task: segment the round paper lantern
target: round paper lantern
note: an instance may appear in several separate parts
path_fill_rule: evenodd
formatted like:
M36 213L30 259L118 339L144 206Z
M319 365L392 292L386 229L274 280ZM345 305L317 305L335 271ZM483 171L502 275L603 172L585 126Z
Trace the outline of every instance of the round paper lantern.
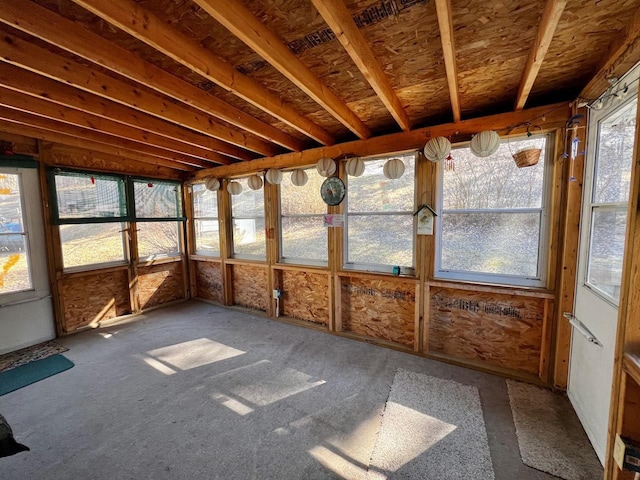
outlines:
M281 183L282 179L282 172L278 169L269 169L266 173L265 177L267 181L271 184L277 185Z
M241 193L242 191L242 186L239 182L235 181L233 181L227 184L227 191L232 195L237 195Z
M391 159L386 162L383 168L383 172L384 176L390 179L398 179L403 175L405 170L405 166L401 159Z
M324 177L328 177L334 174L336 170L336 165L333 159L329 158L321 158L317 163L316 167L319 174Z
M308 179L308 175L307 174L304 170L299 169L297 170L293 170L291 173L291 181L293 185L298 186L303 186L307 183Z
M346 163L346 171L348 175L355 177L361 176L364 172L365 168L365 164L363 160L357 157L349 159Z
M427 143L424 148L424 154L427 159L433 162L438 162L446 159L450 152L452 147L450 142L447 138L443 137L435 137L430 139Z
M473 137L470 143L470 149L475 156L482 157L486 157L491 155L496 152L500 144L500 139L498 134L493 129L480 132Z
M257 175L251 175L248 179L248 186L253 190L258 190L262 187L263 183L262 179Z
M205 183L205 188L211 191L215 191L219 190L220 186L220 182L217 178L213 177L207 177L205 180L204 185Z

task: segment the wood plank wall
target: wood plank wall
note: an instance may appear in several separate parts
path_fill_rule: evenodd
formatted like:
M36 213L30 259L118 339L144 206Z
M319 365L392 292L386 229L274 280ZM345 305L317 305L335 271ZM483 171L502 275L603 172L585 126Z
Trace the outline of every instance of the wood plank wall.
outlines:
M393 348L543 384L564 386L563 360L570 330L558 324L564 320L556 307L563 298L563 308L567 308L572 288L569 272L575 271L575 255L571 255L573 240L577 237L580 182L568 182L568 164L562 160L565 134L556 117L551 128L556 134L555 152L550 161L552 182L548 272L548 289L532 289L438 281L433 278L435 244L433 236L418 236L415 243L417 267L415 277L348 271L342 268L343 233L341 228L328 229L328 267L283 264L278 261L278 235L267 234L267 260L263 262L247 261L231 258L229 227L229 197L225 191L218 191L221 225L221 258L211 258L192 255L192 296L223 305L247 308L270 317ZM417 164L416 197L435 205L436 168L422 157ZM267 184L265 194L266 232L278 232L278 190ZM278 311L272 295L273 288L282 292ZM341 205L328 208L328 213L344 213ZM340 162L338 175L345 176L344 169ZM581 170L582 157L575 162ZM299 167L299 160L293 159L292 165ZM565 238L569 246L562 247Z

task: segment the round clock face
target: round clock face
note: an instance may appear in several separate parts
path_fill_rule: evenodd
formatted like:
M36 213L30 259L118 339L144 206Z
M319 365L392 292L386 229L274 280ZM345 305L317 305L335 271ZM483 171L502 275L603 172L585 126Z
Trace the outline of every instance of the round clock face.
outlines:
M341 179L337 177L328 177L323 183L320 190L320 193L323 200L327 205L334 206L340 204L344 198L345 194L345 186Z

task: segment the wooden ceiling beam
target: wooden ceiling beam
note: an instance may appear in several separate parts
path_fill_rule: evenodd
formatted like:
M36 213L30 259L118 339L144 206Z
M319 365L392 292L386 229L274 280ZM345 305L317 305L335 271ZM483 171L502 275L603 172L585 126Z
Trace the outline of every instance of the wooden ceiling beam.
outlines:
M75 126L111 135L118 138L134 141L154 147L160 148L190 157L193 157L189 163L190 165L203 168L212 167L212 163L227 165L231 163L230 159L201 148L181 144L161 136L139 129L129 127L113 121L92 115L39 98L35 98L0 86L0 105L16 110Z
M435 0L435 4L442 46L449 92L454 122L461 122L461 110L459 98L459 91L457 69L455 43L454 41L452 15L451 0Z
M107 145L125 151L130 151L149 157L153 157L156 164L186 171L194 171L196 168L188 164L191 159L183 155L167 151L156 147L152 147L128 140L124 140L113 136L70 125L5 107L0 106L0 119L22 125L82 139L99 144Z
M12 26L142 84L159 92L223 120L229 123L291 150L300 150L304 148L303 143L278 129L247 114L212 95L148 62L125 49L56 14L45 8L26 0L7 0L0 3L0 21Z
M335 143L335 139L325 130L284 102L277 96L249 77L243 75L230 65L194 40L190 39L132 0L120 0L116 2L109 0L72 0L77 4L187 67L193 71L217 84L322 144L327 145Z
M77 89L73 87L12 65L0 61L0 85L15 91L39 98L45 99L59 105L76 109L80 111L162 136L176 143L199 148L207 152L215 152L219 141L149 115L140 112L136 110ZM238 148L238 155L231 158L242 160L250 160L254 158L250 153Z
M137 153L114 146L88 141L80 138L22 124L7 120L0 119L0 132L29 137L54 144L56 148L64 149L68 147L83 149L89 155L96 153L110 156L120 164L127 166L137 163L151 164L158 170L153 174L161 178L181 178L192 170L187 170L181 164L178 169L174 164L170 167L160 165L155 157ZM91 170L102 170L113 172L113 170L100 168L96 165L91 165ZM48 161L48 155L41 155L41 159L50 164L57 164ZM84 164L84 168L90 168ZM137 170L131 168L132 172ZM73 165L79 168L80 165Z
M609 46L603 58L594 74L580 93L580 97L587 99L595 99L601 95L609 86L608 79L621 76L640 60L640 48L637 41L640 37L640 7L635 12L629 23L621 34L616 36L616 38Z
M279 37L264 25L239 1L221 2L214 0L194 0L197 4L279 71L323 108L361 139L370 137L372 133L347 105L314 75L312 71L294 54L288 48Z
M515 110L519 110L523 109L531 91L544 59L546 55L557 27L568 0L547 0L542 15L534 42L528 57L518 90L515 105Z
M343 0L312 0L313 4L357 66L382 102L404 132L411 130L411 122L398 97L366 39L353 20L352 15L346 7Z
M207 176L228 177L245 175L272 168L297 168L313 165L322 157L335 158L350 156L366 157L423 148L426 142L431 138L438 136L466 138L482 130L490 129L498 131L507 129L511 131L513 127L534 121L544 129L553 129L562 128L572 113L569 101L525 110L465 120L457 122L375 137L365 140L359 140L297 152L288 153L277 156L208 169L198 170L193 178L203 178ZM525 132L524 125L520 131Z
M222 141L217 144L216 151L234 157L247 154L240 147L265 155L274 155L280 153L280 149L268 142L247 136L240 132L231 130L219 124L211 117L201 115L196 112L173 103L162 97L117 79L74 61L67 59L7 33L0 33L0 58L6 62L78 88L154 116L191 129Z

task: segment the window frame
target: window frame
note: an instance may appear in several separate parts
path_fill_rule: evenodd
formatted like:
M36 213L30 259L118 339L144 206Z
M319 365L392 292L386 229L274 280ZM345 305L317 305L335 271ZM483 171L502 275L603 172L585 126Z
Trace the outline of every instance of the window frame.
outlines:
M349 218L352 216L357 217L374 216L378 217L389 216L402 216L407 215L411 217L412 221L412 265L408 266L399 265L400 269L400 274L410 276L416 276L416 263L417 259L416 250L416 240L417 222L414 214L418 200L418 184L417 179L418 163L420 160L419 151L414 149L403 151L366 157L360 157L365 163L365 173L366 171L366 162L396 158L400 156L414 155L414 166L413 171L405 170L404 175L411 175L413 179L413 206L411 211L359 212L349 213L350 190L349 185L349 175L345 173L345 179L346 193L344 203L344 216L343 255L342 268L343 270L393 274L395 265L389 264L381 264L349 261Z
M166 259L179 258L184 255L184 227L186 220L184 212L184 201L182 197L182 182L177 180L151 178L113 173L107 173L68 168L47 168L47 177L50 205L51 222L58 228L58 235L61 253L63 244L59 227L65 225L101 224L114 223L119 223L121 228L123 251L123 260L101 262L69 267L64 267L64 255L62 255L62 272L69 273L96 270L113 267L129 265L137 258L137 263L144 263L156 259ZM98 176L104 178L109 178L121 182L122 188L121 199L123 203L119 206L124 209L124 215L109 217L91 217L61 218L59 212L56 177L61 174L68 174L87 177ZM174 255L163 254L138 257L138 252L131 252L130 229L137 229L137 223L150 223L152 222L177 222L179 252ZM175 217L162 217L152 218L138 217L136 212L134 183L154 183L173 184L177 185L176 196L177 208Z
M222 257L222 252L220 208L218 194L219 190L213 191L207 190L204 186L204 182L198 182L193 184L189 185L190 191L190 203L193 216L192 226L193 244L193 250L192 254L195 255L205 256L218 259ZM198 251L197 237L196 232L196 221L215 221L218 226L218 248L217 255L213 255L209 253ZM206 191L212 194L216 197L216 209L217 217L200 217L196 216L195 201L195 197L193 187L196 185L202 185Z
M283 253L284 235L283 237L282 218L318 218L323 219L328 212L328 207L321 199L319 192L316 192L317 196L325 207L325 212L321 214L304 214L282 215L282 189L279 185L278 192L278 229L279 233L278 252L278 258L280 263L296 265L305 265L317 267L328 267L329 261L329 236L325 226L325 235L326 261L314 259L291 257L285 257ZM315 166L301 168L306 171L315 171ZM305 188L303 186L294 188ZM291 169L285 173L291 172Z
M267 247L267 239L265 234L264 243L264 256L248 254L240 254L236 253L235 244L235 225L234 220L255 220L259 218L263 219L264 224L266 229L266 211L267 203L265 197L265 183L263 178L263 185L260 189L263 201L262 216L251 217L247 216L235 217L233 211L233 198L238 195L231 195L227 190L227 195L229 195L229 224L230 250L230 258L234 259L266 262L268 254ZM249 189L248 184L248 179L250 175L227 180L229 181L245 181L246 186L243 183L243 193L245 188Z
M96 172L73 169L49 168L47 174L50 204L51 223L57 227L57 232L62 263L62 272L69 273L87 271L127 265L131 262L132 254L126 234L130 226L131 207L127 200L127 188L126 176L117 174ZM125 215L116 217L92 217L60 218L56 180L56 175L66 173L90 177L95 175L116 180L122 182L124 202ZM64 265L64 256L61 251L63 243L60 230L61 225L102 224L106 223L120 223L122 229L120 233L123 247L123 256L122 260L94 263L69 267Z
M551 198L553 187L553 153L555 146L555 134L550 132L528 136L521 135L501 138L500 144L506 144L519 140L545 138L545 162L543 176L542 195L540 207L511 208L507 209L496 208L488 209L464 209L449 211L443 209L444 193L444 162L438 162L437 166L436 195L436 210L437 214L434 233L435 247L434 270L433 277L437 280L455 281L515 287L548 288L548 268L551 227L550 223L552 203ZM539 225L537 263L537 277L505 274L442 269L442 251L443 215L448 213L475 214L508 214L540 212ZM464 142L453 145L452 152L455 158L455 150L469 147L470 142Z
M178 238L178 251L171 254L155 254L139 257L139 238L137 238L136 246L137 248L136 256L138 263L145 263L157 259L170 259L179 258L183 256L185 252L184 237L184 231L186 220L184 205L182 186L182 182L176 180L162 179L153 179L144 177L132 176L126 176L125 181L127 186L125 199L128 205L128 212L131 218L130 225L135 225L136 231L139 232L138 223L163 223L176 222ZM135 188L135 183L149 183L173 185L177 186L176 195L176 217L139 217L136 211Z

